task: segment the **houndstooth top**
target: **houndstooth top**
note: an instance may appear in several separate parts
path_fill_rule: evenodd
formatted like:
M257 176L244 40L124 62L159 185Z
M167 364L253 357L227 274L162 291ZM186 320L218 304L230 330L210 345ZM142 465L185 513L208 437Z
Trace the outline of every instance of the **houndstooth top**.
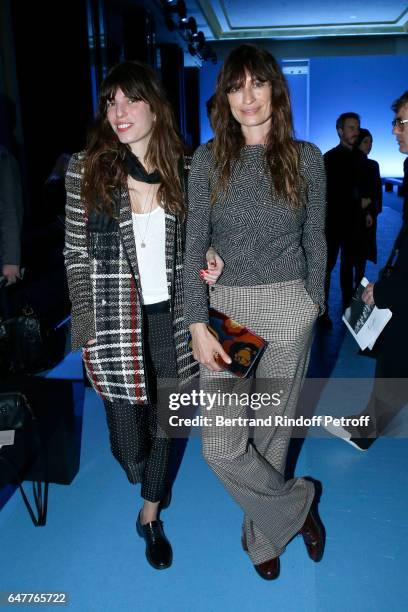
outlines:
M318 148L311 143L300 142L300 170L304 183L301 191L302 207L297 209L289 206L282 197L278 197L271 184L269 170L264 167L264 145L249 145L243 147L240 158L233 165L229 185L225 199L219 198L211 205L210 198L216 179L211 145L202 145L195 151L189 176L189 209L187 223L186 252L184 265L185 291L185 322L189 325L196 322L208 323L208 312L206 288L200 281L199 272L204 266L206 250L211 242L226 264L219 284L230 286L253 286L302 279L310 296L323 313L325 300L324 287L326 264L325 211L325 173L322 155Z

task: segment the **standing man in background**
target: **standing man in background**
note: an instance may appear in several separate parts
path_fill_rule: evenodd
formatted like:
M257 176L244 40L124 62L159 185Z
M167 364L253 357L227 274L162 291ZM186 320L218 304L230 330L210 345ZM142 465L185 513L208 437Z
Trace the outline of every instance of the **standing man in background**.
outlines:
M340 250L340 282L342 294L343 310L347 307L352 297L355 285L361 280L360 273L363 265L359 262L360 226L359 220L362 208L370 203L362 199L364 195L364 171L365 157L361 151L354 146L359 136L360 128L360 116L352 111L340 115L336 122L336 127L340 140L339 145L325 153L324 158L327 180L327 211L326 234L328 250L327 278L326 283L326 300L329 300L330 278ZM332 326L327 310L321 321L327 328Z
M21 232L23 216L23 205L20 175L17 162L11 154L5 148L0 146L0 280L3 276L8 283L14 283L20 276L21 236Z

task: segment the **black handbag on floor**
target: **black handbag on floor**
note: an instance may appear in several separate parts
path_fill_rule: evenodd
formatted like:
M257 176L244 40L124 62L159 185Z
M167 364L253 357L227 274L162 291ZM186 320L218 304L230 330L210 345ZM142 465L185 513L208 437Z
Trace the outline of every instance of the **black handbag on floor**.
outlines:
M50 368L57 364L64 356L66 344L66 326L58 325L55 320L59 322L58 318L51 321L50 317L39 317L30 305L29 300L29 294L24 285L24 281L20 281L14 285L0 286L0 375L21 373L28 374L33 374Z
M32 311L27 310L25 314L0 322L0 373L18 373L33 374L50 368L57 364L64 356L66 341L65 331L62 327L56 330L45 321L41 321Z
M35 509L33 509L24 490L22 483L24 479L24 475L30 467L32 463L40 454L40 448L41 444L36 419L26 398L21 392L8 392L0 394L0 486L11 483L16 484L19 488L25 505L32 521L35 526L42 526L46 524L48 497L48 483L43 484L39 481L32 483ZM1 437L7 434L12 436L12 441L5 444Z

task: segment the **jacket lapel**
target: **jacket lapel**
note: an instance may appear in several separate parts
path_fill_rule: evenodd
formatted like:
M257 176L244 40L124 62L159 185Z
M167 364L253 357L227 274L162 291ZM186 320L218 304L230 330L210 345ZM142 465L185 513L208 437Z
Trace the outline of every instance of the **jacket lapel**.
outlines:
M140 287L139 271L137 261L137 256L133 226L129 194L127 189L122 188L120 192L119 201L119 227L123 245L132 272L136 281L137 287Z
M175 269L174 271L175 261L175 244L176 222L176 218L173 214L165 213L165 250L166 270L168 293L171 300L173 303L173 293L174 277Z

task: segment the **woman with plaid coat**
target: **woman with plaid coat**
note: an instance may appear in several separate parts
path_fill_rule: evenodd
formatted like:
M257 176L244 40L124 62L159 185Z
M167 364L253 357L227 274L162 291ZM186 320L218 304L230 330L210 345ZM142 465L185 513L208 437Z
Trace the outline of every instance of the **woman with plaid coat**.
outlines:
M65 257L72 305L72 349L81 349L88 376L93 386L104 402L113 454L123 467L131 484L141 482L141 493L144 503L137 520L137 532L145 539L147 561L158 570L171 566L172 551L158 516L161 509L168 505L170 496L168 473L170 441L158 423L157 394L164 378L186 384L198 371L190 349L183 318L183 281L182 276L184 204L183 176L187 166L182 143L177 133L171 109L155 74L148 66L138 62L125 62L112 69L101 86L98 112L85 153L73 155L66 177L67 201ZM204 280L212 281L222 260L211 254L212 273L208 272Z

